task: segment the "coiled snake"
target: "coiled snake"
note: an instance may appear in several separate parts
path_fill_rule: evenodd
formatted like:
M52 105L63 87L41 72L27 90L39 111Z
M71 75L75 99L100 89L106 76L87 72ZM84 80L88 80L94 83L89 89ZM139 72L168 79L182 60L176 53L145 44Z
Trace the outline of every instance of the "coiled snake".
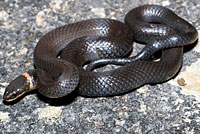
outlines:
M181 67L183 54L183 48L182 46L190 44L196 41L198 37L197 31L193 26L183 19L179 17L169 9L158 5L144 5L135 8L128 12L125 18L125 24L116 20L102 18L86 20L66 25L55 29L49 32L42 37L37 44L34 53L34 61L36 68L21 75L11 82L6 89L3 97L5 101L10 101L14 100L23 94L31 90L36 89L44 96L52 98L57 98L65 96L69 94L76 89L80 95L87 96L110 96L117 95L128 92L145 84L156 83L165 81L173 77ZM124 58L132 49L132 45L133 41L137 41L146 43L146 47L134 57ZM118 64L123 66L110 71L100 72L87 71L103 64ZM162 50L162 54L159 61L152 60L150 57L159 50ZM89 62L88 70L84 70L82 66Z

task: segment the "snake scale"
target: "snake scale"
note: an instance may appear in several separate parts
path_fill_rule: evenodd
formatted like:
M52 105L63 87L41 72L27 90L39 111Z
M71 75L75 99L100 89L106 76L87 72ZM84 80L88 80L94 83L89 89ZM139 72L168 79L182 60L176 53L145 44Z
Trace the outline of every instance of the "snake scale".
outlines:
M37 68L24 73L11 82L6 89L3 97L5 101L12 101L31 90L38 89L39 93L50 98L57 98L69 95L72 91L77 90L80 95L85 96L92 96L96 97L101 96L112 96L126 93L145 84L157 83L166 81L173 77L179 70L182 64L183 52L183 46L193 43L197 40L198 36L197 30L189 23L175 14L173 11L165 7L157 5L142 5L131 10L125 17L125 23L115 20L103 18L84 20L59 27L47 33L40 39L35 48L34 55L34 63ZM124 57L131 53L133 41L137 41L146 44L142 51L135 56L129 57ZM91 71L92 69L104 64L111 64L122 65L119 68L108 71L98 72ZM161 51L161 56L158 60L154 60L153 56L157 51ZM88 64L87 70L82 68L85 64Z

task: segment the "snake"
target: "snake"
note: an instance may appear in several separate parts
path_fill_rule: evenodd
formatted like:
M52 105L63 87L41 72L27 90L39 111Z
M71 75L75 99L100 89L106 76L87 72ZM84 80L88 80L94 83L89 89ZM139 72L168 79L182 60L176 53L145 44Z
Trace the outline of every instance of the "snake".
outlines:
M32 69L20 75L11 82L6 88L3 97L4 100L8 102L15 100L30 91L37 89L39 93L49 98L60 98L69 95L74 91L75 91L82 96L91 97L112 96L124 94L132 91L146 84L154 84L164 82L175 76L179 71L182 65L183 57L183 46L194 43L198 38L198 32L194 26L176 14L169 8L159 5L142 5L132 9L126 14L124 22L107 18L98 18L79 21L61 26L45 34L38 42L34 51L34 61L35 69ZM145 45L139 53L134 56L129 56L133 49L133 42L138 42ZM119 65L121 67L105 71L96 71L92 70L99 66L103 66L108 64ZM160 57L156 58L156 53L160 53Z

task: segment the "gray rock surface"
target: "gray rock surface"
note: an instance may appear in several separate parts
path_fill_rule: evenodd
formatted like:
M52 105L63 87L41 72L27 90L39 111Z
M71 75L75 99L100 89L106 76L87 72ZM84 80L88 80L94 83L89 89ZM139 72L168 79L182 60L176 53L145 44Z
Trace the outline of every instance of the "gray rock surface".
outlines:
M33 51L36 44L43 34L59 26L73 22L86 19L103 17L117 19L123 21L125 14L134 7L144 4L158 4L168 7L190 22L200 30L200 0L115 0L110 1L106 0L50 0L0 0L0 133L6 134L11 133L16 134L20 133L49 134L57 133L82 134L113 134L117 133L122 134L144 133L153 134L168 134L175 133L180 134L184 133L191 134L200 134L200 42L191 50L184 54L183 67L177 77L165 83L153 85L147 85L142 87L137 90L127 94L115 97L87 98L75 95L67 96L64 102L60 100L50 100L41 96L35 92L31 93L12 105L4 103L2 98L5 88L11 80L20 74L28 70L33 68Z

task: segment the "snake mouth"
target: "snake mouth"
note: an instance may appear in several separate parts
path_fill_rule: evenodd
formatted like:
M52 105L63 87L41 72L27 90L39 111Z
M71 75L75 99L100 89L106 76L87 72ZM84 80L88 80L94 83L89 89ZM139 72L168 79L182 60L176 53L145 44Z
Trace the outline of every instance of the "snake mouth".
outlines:
M5 92L3 96L4 101L9 102L11 102L17 99L23 95L24 93L25 95L25 90L21 89L20 88L20 93L18 89L18 92L14 92L10 93L11 92L5 91ZM17 90L16 89L16 91L17 91Z

